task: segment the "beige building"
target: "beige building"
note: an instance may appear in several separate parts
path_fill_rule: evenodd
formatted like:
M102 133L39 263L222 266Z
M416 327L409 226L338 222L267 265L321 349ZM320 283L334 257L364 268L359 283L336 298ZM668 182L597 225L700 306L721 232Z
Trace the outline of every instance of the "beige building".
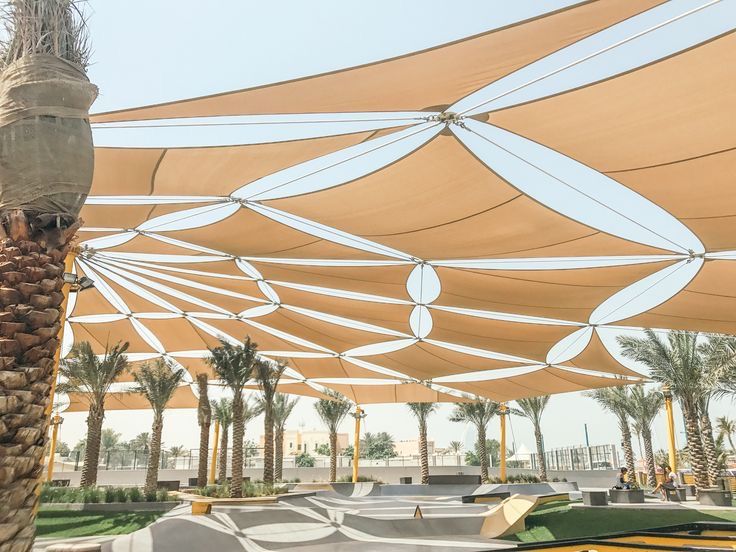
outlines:
M329 447L329 432L323 431L286 430L284 433L284 456L297 455L305 451L314 456L317 454L317 449L323 444ZM347 433L337 433L337 439L338 453L347 447L349 442L349 438ZM259 445L262 449L266 440L262 434L259 439Z
M401 440L395 442L395 450L398 456L419 456L419 441L415 439L413 440ZM427 440L427 449L430 456L435 454L435 444L433 440Z

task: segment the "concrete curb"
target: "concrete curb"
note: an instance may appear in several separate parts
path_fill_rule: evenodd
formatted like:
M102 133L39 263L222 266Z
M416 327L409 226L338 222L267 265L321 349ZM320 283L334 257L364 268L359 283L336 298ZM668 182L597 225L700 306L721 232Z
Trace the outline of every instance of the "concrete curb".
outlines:
M168 512L182 503L174 500L165 502L137 502L115 503L46 503L41 506L41 511L74 511L119 512L150 511L159 511Z

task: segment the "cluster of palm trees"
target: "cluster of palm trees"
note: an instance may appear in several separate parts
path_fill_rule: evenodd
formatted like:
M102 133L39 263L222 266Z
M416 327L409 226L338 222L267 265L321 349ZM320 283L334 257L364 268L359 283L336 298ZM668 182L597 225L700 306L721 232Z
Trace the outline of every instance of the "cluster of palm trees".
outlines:
M626 467L631 474L635 473L631 428L639 435L643 442L648 485L656 485L656 468L652 444L651 425L662 406L665 391L678 401L684 417L688 453L696 485L703 488L715 485L719 472L718 457L709 410L711 400L720 396L736 394L736 338L725 336L700 336L696 333L680 331L663 333L645 329L643 337L619 336L618 341L624 356L649 366L650 377L662 386L661 390L647 389L643 386L609 388L592 391L587 394L616 416L621 434ZM719 425L726 424L721 433L729 437L733 432L728 429L728 420L724 420Z

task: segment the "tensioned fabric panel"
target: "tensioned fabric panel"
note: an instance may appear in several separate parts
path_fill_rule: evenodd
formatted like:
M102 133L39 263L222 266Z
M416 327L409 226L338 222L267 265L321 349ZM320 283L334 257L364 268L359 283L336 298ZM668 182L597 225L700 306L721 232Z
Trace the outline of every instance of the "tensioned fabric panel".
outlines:
M187 195L226 196L241 186L284 168L357 144L373 137L374 131L335 136L283 142L228 146L180 148L119 148L101 147L96 149L94 177L90 196L117 196L123 191L130 195L154 195L175 196L186 190ZM97 210L99 206L88 206L87 210Z
M269 355L269 358L276 359L287 364L291 368L295 369L300 374L307 379L324 378L375 378L384 379L388 376L384 374L363 368L337 357L321 358L280 357L277 355Z
M732 70L736 62L736 35L732 33L721 38L621 76L559 95L492 113L492 123L539 142L603 172L626 170L681 160L733 147L736 130L731 122L736 85Z
M133 327L130 319L124 317L123 319L104 323L70 323L75 343L86 341L90 343L95 354L104 354L107 349L119 343L129 342L129 352L151 353L156 352L140 335Z
M118 392L112 392L107 394L104 407L107 411L120 410L150 410L150 404L144 396L138 393ZM198 400L195 396L190 386L179 386L175 391L171 399L167 404L167 409L197 408L198 404ZM70 403L65 412L85 412L89 410L89 403L86 399L84 393L69 393L68 396Z
M278 113L306 113L356 111L408 111L449 104L508 73L571 43L660 3L656 0L602 0L598 2L585 2L566 9L458 41L396 58L350 69L249 89L166 104L95 115L90 120L98 122L220 115Z
M420 384L412 383L393 385L347 385L330 383L323 386L339 392L357 404L403 403L414 402L468 402L460 397L436 391Z
M536 396L544 394L554 394L619 385L630 384L631 380L621 380L571 372L553 367L546 367L531 373L493 380L468 383L452 383L442 384L447 387L487 397L499 401L503 401Z
M188 209L195 206L200 207L214 205L211 203L204 202L195 204L178 203L155 205L131 205L117 204L113 205L85 204L82 209L80 215L86 227L97 228L130 229L135 228L146 221L155 217ZM80 239L87 239L84 232L80 235Z
M431 309L433 324L429 338L441 341L518 356L544 362L548 351L558 341L577 330L579 326L524 323L498 320L458 314L437 309Z
M603 301L621 289L671 264L668 260L650 263L584 269L552 270L487 270L438 267L437 271L442 282L442 291L435 303L441 305L480 309L582 322L587 322L591 312Z
M608 175L640 193L669 211L690 228L701 240L709 251L736 250L736 188L733 184L733 176L736 172L736 148L732 146L726 150L703 154L693 158L631 170L609 172ZM736 131L732 131L731 144L736 143ZM698 193L692 193L696 186Z
M645 313L623 320L618 324L647 327L688 330L729 334L736 334L736 262L729 260L706 259L702 268L689 284L679 293L667 301Z
M561 243L576 242L572 255L631 255L663 252L652 248L607 235L601 240L595 230L561 215L525 196L483 165L453 136L440 135L414 152L379 171L357 180L319 192L263 202L267 205L363 237L428 260L434 259L548 255L547 249ZM348 204L361 205L361 217L355 217L353 211L340 208Z
M614 358L602 341L597 331L593 331L590 342L583 351L572 359L561 364L591 371L604 372L627 377L640 378L644 375L629 369Z

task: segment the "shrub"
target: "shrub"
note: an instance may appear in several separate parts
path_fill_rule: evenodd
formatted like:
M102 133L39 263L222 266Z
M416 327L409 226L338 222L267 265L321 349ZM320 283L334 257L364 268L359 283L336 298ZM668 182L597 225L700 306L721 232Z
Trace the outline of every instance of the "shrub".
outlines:
M165 502L169 501L169 495L167 490L163 489L157 491L156 501L161 502Z
M157 496L157 491L155 490L151 490L149 491L145 491L145 501L148 502L156 502Z
M142 494L140 489L136 487L132 487L127 490L127 495L130 502L142 502Z
M381 484L383 481L371 475L366 476L358 475L358 482L373 482ZM352 475L344 475L337 478L337 482L345 482L349 483L352 482Z
M86 503L99 503L101 493L99 489L95 487L90 487L86 488L82 488L81 491L82 491L81 502Z

